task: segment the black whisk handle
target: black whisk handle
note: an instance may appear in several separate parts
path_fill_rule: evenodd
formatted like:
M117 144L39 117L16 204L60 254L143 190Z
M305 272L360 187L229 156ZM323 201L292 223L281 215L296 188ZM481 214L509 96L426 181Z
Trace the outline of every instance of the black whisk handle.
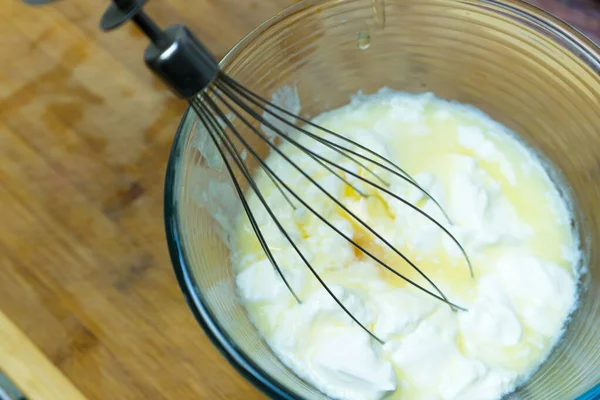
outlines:
M192 98L209 85L217 77L219 70L218 63L208 50L193 34L189 29L181 25L175 25L163 30L142 10L145 0L113 0L102 17L100 25L103 30L111 30L130 20L134 22L151 41L144 54L145 61L148 67L167 84L178 97L186 99Z
M152 43L147 48L144 56L146 64L152 70L181 98L188 99L193 97L208 86L216 77L219 71L218 64L212 55L192 33L189 29L181 25L174 25L164 30L165 42L160 45Z
M130 20L141 11L146 0L113 0L103 15L100 24L101 29L106 31L114 29L126 22Z

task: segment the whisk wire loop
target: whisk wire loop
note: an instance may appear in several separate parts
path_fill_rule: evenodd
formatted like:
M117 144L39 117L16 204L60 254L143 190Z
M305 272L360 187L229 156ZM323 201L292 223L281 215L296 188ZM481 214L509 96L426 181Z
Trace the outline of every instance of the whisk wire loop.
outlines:
M231 124L230 129L233 135L237 137L259 163L271 171L273 175L288 192L321 221L355 247L384 268L413 286L456 309L463 310L465 309L449 301L440 289L411 261L398 250L396 249L372 228L358 217L318 183L275 145L265 134L261 132L251 123L218 91L214 90L210 92L221 102L246 126L274 151L282 157L306 178L310 183L316 187L332 201L349 215L382 241L384 241L428 282L439 294L433 292L403 275L385 263L335 226L312 207L275 173L271 169L256 153L239 132ZM236 102L236 106L242 107L254 120L259 121L282 137L286 138L286 135L259 115L255 111ZM307 266L314 272L314 268L306 261ZM225 95L233 100L234 96Z
M293 144L314 159L316 158L320 160L319 164L325 168L343 181L364 197L366 197L361 190L358 189L328 167L323 165L322 162L326 163L366 183L372 187L382 191L397 200L401 202L427 219L439 228L451 239L461 252L467 263L472 278L473 272L472 264L464 248L451 232L434 218L419 208L408 201L398 196L389 190L361 176L355 172L341 166L323 157L307 148L285 134L275 127L261 115L257 113L249 107L245 106L244 110L280 136ZM264 110L300 132L316 140L322 139L306 130L293 124L288 120L270 111L267 106ZM446 216L446 213L436 200L431 196L413 180L396 173L396 175L404 179L425 194L432 200ZM238 105L243 105L243 102L231 91L219 81L216 86L221 90L230 98L237 100ZM261 107L259 103L253 101L246 94L253 93L245 88L240 94L245 98L250 101L256 106ZM227 76L221 81L228 82L236 82ZM244 87L236 83L231 85L235 89ZM350 151L352 150L341 147L343 150ZM404 259L408 262L412 265L411 261ZM312 124L312 126L320 126L318 125ZM393 248L390 244L386 243L389 246ZM269 105L272 103L266 101ZM373 175L377 176L373 171ZM382 240L386 240L378 236Z

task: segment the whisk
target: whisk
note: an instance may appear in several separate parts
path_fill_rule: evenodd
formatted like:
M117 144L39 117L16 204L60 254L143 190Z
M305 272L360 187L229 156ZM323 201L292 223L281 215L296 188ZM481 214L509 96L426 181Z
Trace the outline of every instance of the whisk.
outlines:
M384 343L351 313L328 286L280 222L253 178L245 158L234 142L239 142L293 208L292 198L353 246L380 266L425 293L447 304L454 310L466 310L449 300L433 281L412 261L329 192L279 148L272 139L257 126L257 121L283 141L288 142L304 153L321 167L363 196L368 196L344 176L350 176L406 205L442 230L461 251L473 277L472 266L467 254L459 242L441 223L419 208L391 191L389 183L380 177L373 169L379 168L415 187L436 205L449 223L449 218L438 202L405 171L394 163L359 143L290 112L248 89L221 71L217 62L208 50L185 26L175 25L163 30L143 11L144 0L114 0L103 15L100 26L104 30L111 30L130 20L151 40L144 56L147 65L178 97L187 100L213 142L225 165L252 228L265 255L291 294L298 302L302 301L288 281L272 252L250 207L241 184L236 177L236 170L244 178L275 225L328 294L350 318L379 343ZM260 156L233 124L229 116L233 116L276 153L289 163L327 198L332 201L356 222L412 267L430 285L429 289L400 273L335 226L277 174ZM368 173L369 177L362 176L301 144L294 135L278 126L284 126L319 143ZM308 127L320 131L322 136L311 132ZM295 124L298 120L304 127Z

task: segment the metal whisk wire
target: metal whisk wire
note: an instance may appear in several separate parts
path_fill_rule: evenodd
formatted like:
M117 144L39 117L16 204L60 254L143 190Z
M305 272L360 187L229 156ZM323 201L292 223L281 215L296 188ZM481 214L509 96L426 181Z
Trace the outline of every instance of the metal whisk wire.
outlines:
M415 205L390 190L390 184L376 173L374 168L379 168L415 187L436 205L448 222L450 220L440 204L405 171L388 159L359 143L288 111L253 92L222 72L208 50L183 26L173 26L162 30L141 10L145 0L114 0L102 18L101 27L106 30L113 29L130 19L152 40L145 53L145 62L178 96L187 100L210 137L223 161L255 235L267 258L295 300L300 303L300 298L286 277L266 239L248 201L247 194L236 177L236 170L241 174L271 220L322 287L344 312L377 342L384 343L350 312L319 274L284 227L266 199L234 141L239 142L293 209L297 208L292 199L375 263L419 290L447 304L454 310L466 310L449 300L439 288L419 267L366 222L353 212L278 147L273 140L256 126L257 121L277 137L300 151L326 171L342 181L363 197L369 196L346 178L351 177L405 205L442 230L454 243L463 255L472 277L472 266L466 251L446 227ZM331 202L403 260L427 282L431 290L400 273L336 226L313 207L274 171L249 143L244 134L233 125L233 118L241 123L243 128L266 145L271 151L282 158ZM298 139L302 135L315 141L367 172L372 179L363 176L300 143ZM267 116L273 117L295 132L291 134L277 127ZM320 131L324 136L310 132L309 127ZM305 126L296 126L297 121ZM339 141L328 140L327 136Z
M452 222L437 200L425 190L404 170L386 158L376 153L359 143L301 117L293 114L249 90L221 72L216 83L217 88L223 90L223 82L239 92L243 98L249 101L260 109L301 133L306 135L340 154L371 174L387 187L391 186L381 178L370 168L355 159L347 153L357 156L389 172L407 182L416 188L435 204L447 221ZM406 205L426 218L449 236L459 249L467 262L471 276L473 277L472 265L466 252L460 243L443 225L419 208L404 199L399 197L387 189L368 180L363 177L320 156L294 141L269 122L265 120L263 115L257 114L252 108L245 106L243 108L253 117L285 139L312 156L317 158L366 183L380 190ZM287 119L275 113L269 109L274 109L286 115L342 140L380 159L397 170L397 171L353 150L322 138L301 127L294 124ZM366 196L344 179L339 178L363 196ZM235 95L230 91L226 91L230 98L234 99ZM236 104L243 107L243 99Z
M251 122L258 121L281 137L306 153L324 168L331 171L325 164L329 164L402 202L441 228L464 251L456 239L440 223L417 207L384 187L349 170L310 150L272 124L239 98L239 86L230 83L232 78L220 76L214 86L191 101L192 106L214 142L225 163L253 229L267 257L295 299L300 301L275 259L249 206L246 196L236 178L230 160L239 169L274 223L304 263L322 286L343 311L376 340L382 342L349 311L321 277L282 225L264 197L229 135L233 135L274 182L279 184L278 189L287 192L322 222L371 259L384 268L413 286L458 310L465 310L450 301L428 276L415 264L394 246L325 189L275 145L272 141ZM261 158L218 105L217 101L225 106L227 111L232 113L244 126L289 163L313 185L332 201L417 271L434 289L437 294L401 274L340 230L317 211L292 188ZM290 122L288 124L302 133L307 132ZM252 117L252 121L245 117L238 109L242 110ZM267 108L274 105L262 98ZM466 261L470 264L468 258L464 252ZM406 180L412 183L411 179Z

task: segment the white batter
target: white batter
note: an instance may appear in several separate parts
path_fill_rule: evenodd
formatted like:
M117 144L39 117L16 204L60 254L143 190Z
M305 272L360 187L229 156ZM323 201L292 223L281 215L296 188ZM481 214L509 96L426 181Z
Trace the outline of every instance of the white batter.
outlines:
M265 256L245 216L240 219L232 256L239 292L256 326L279 357L295 372L335 399L448 399L475 400L498 399L528 378L547 356L562 333L567 317L576 305L578 242L570 226L570 210L537 158L505 128L472 107L443 101L430 94L413 95L384 90L373 96L356 96L349 105L316 117L315 122L360 143L404 168L438 201L450 217L450 224L433 202L415 188L381 168L373 167L394 193L405 198L445 225L463 245L473 264L474 278L457 246L440 229L402 203L342 172L365 197L286 142L279 147L328 191L418 265L453 302L469 310L455 312L441 302L411 286L378 265L292 199L294 210L261 170L256 177L265 198L305 257L348 309L385 344L381 346L351 320L328 295L268 216L257 197L249 192L250 203L266 239L284 273L303 303L297 303ZM346 234L402 274L431 290L430 286L411 267L330 200L280 156L271 152L266 163L313 207ZM297 137L304 145L366 178L381 184L368 172L308 137Z

